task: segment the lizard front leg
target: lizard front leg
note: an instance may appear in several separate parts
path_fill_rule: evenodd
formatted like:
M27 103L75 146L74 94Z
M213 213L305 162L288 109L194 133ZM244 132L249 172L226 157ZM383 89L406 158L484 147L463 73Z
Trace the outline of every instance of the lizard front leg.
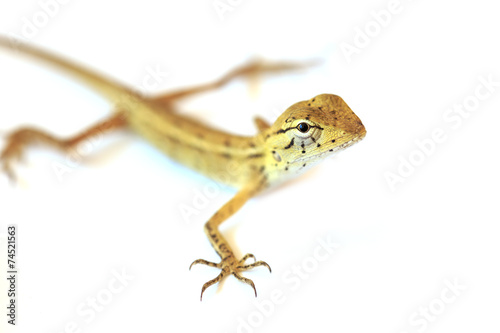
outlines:
M191 264L190 268L196 264L203 264L212 267L216 267L221 269L221 273L215 278L205 283L202 288L200 299L201 301L204 292L207 288L220 281L225 277L230 274L234 276L239 280L251 286L254 290L256 297L257 294L255 286L252 280L244 277L239 273L258 266L266 266L271 273L271 267L264 261L256 261L254 255L250 254L246 254L242 259L237 260L230 246L218 229L219 225L226 220L242 207L246 201L255 195L258 190L255 186L249 186L242 189L228 202L213 215L205 225L204 230L211 244L221 259L220 263L215 263L200 259L196 260ZM255 260L252 264L246 264L246 260L250 258Z
M181 89L163 94L152 98L152 101L168 105L173 101L197 94L220 88L232 81L238 78L250 79L262 74L278 73L301 69L312 65L313 63L280 62L267 62L259 60L255 60L247 64L238 67L232 70L217 80L212 82L189 88Z

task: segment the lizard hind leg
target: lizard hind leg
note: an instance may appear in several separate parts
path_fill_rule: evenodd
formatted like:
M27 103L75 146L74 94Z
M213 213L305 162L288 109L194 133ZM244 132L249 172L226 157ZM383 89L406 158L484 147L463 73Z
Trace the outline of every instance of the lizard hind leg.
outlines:
M6 174L11 181L15 182L16 178L13 168L13 163L22 159L24 151L29 147L37 144L41 144L59 150L63 152L67 152L74 148L80 143L89 138L112 130L122 128L126 126L126 120L124 114L117 113L112 116L100 122L77 135L67 139L58 138L41 130L34 128L21 128L7 135L6 139L6 143L0 155L0 167Z

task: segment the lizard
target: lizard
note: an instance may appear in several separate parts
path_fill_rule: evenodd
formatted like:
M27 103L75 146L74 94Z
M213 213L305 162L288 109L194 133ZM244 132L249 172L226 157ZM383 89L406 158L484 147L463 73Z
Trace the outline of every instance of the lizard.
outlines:
M13 163L20 159L27 147L40 144L68 153L85 140L97 134L126 128L140 135L173 159L211 178L237 188L236 194L216 212L204 225L204 233L221 260L217 263L198 258L190 266L201 264L220 269L220 274L202 285L200 301L206 289L230 275L251 286L257 298L255 283L240 273L261 265L271 271L270 266L264 261L256 261L254 254L247 254L237 260L230 245L220 231L219 226L233 215L250 199L264 191L297 176L331 155L352 145L365 137L366 130L360 119L340 96L325 93L291 105L271 124L259 117L254 118L258 132L255 136L241 136L231 134L207 125L199 120L177 112L174 103L189 96L219 88L238 78L248 78L254 74L272 73L299 68L304 64L289 62L275 62L253 61L234 69L216 81L189 88L183 88L155 96L145 96L122 84L40 48L0 36L0 47L13 49L24 55L40 60L78 79L104 97L114 106L112 115L70 138L60 138L33 127L26 127L15 130L6 136L6 143L0 156L0 166L10 179L14 181ZM247 263L250 258L253 262Z

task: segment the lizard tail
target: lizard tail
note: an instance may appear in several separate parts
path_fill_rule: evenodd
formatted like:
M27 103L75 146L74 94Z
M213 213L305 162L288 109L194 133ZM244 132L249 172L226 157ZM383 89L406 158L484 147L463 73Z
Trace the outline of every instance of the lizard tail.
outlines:
M21 54L30 56L36 59L47 63L78 79L114 104L123 105L128 105L131 100L141 99L138 93L123 85L99 74L82 66L57 56L54 54L24 43L20 40L10 37L0 36L0 47L2 47Z

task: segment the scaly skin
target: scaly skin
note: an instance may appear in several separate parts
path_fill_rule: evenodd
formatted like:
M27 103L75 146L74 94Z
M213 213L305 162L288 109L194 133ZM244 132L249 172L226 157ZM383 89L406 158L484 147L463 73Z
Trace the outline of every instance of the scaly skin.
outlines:
M126 127L144 137L170 157L214 179L239 188L237 194L214 214L205 225L204 229L211 244L221 258L221 262L214 263L201 259L196 260L191 264L203 264L220 268L222 273L203 285L200 299L207 288L231 274L241 281L252 286L257 296L252 280L243 277L240 273L257 266L264 266L271 270L268 264L262 261L255 261L253 254L247 254L240 260L236 259L230 246L217 227L243 206L245 202L267 188L283 182L300 174L337 151L344 149L361 140L367 134L363 124L342 99L335 95L323 94L290 106L271 126L258 117L255 122L259 131L254 137L237 136L210 127L198 121L174 111L173 103L182 98L201 92L218 88L237 77L247 77L254 74L269 72L276 72L298 68L300 64L278 63L271 64L256 62L238 68L212 83L151 98L141 96L128 88L47 52L0 37L0 46L13 47L22 53L44 61L76 77L110 100L115 108L115 114L106 120L69 139L60 139L34 128L22 128L10 134L0 158L4 171L14 180L12 163L21 156L26 146L41 143L63 151L71 150L82 141L99 133ZM254 263L246 264L247 259L253 259Z

